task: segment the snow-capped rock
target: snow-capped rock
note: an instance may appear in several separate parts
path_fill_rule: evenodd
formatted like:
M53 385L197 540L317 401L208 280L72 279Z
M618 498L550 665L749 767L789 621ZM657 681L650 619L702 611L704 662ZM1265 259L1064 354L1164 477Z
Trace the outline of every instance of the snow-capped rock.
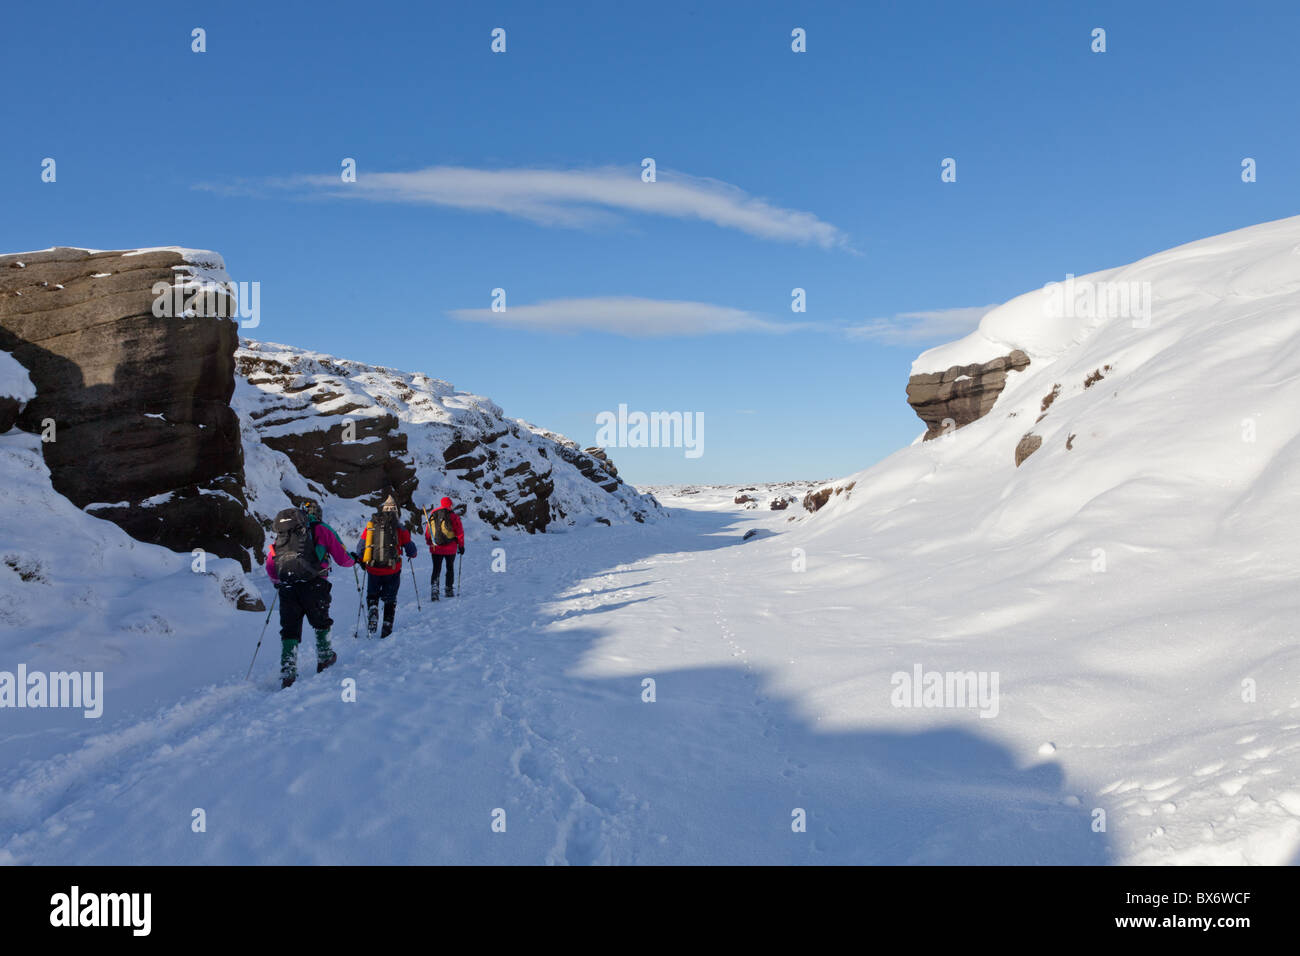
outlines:
M928 427L923 439L928 440L970 423L984 416L992 407L1005 384L1009 373L1021 371L1031 363L1028 357L1022 350L1016 349L1004 356L999 356L987 362L955 366L941 372L912 374L906 389L909 403Z
M582 450L563 436L506 416L497 404L422 373L366 365L292 347L244 340L236 356L239 381L234 402L245 423L245 446L253 440L271 451L279 464L265 471L272 488L249 488L263 525L290 497L308 495L329 500L331 512L351 530L358 527L389 493L398 498L412 530L421 526L421 511L448 495L468 513L467 532L472 538L515 529L532 533L576 524L642 522L663 512L656 500L623 483L606 455Z

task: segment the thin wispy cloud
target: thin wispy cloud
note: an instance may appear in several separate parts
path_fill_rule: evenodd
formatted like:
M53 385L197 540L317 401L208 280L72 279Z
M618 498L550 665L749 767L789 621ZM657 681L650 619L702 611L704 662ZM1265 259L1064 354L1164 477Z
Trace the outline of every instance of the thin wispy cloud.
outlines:
M909 345L927 342L944 342L963 336L976 328L981 320L995 305L900 313L888 318L874 319L859 325L850 326L844 329L849 338L870 340L892 345Z
M447 314L455 320L523 330L553 333L599 332L633 338L675 337L749 333L782 335L797 332L831 335L892 345L909 345L950 341L971 332L992 306L909 312L856 325L810 321L782 321L765 314L703 302L624 296L553 299L528 305L512 305L503 311L482 308L449 310Z
M767 316L743 310L701 302L630 297L595 297L551 300L529 305L509 306L505 311L495 312L490 309L459 309L448 312L453 319L525 330L559 333L594 331L636 338L747 333L784 334L811 327L806 323L778 322Z
M848 237L842 230L809 212L784 208L725 182L659 169L656 182L642 182L639 168L601 167L575 170L515 169L488 170L465 167L439 166L405 172L359 172L356 182L343 183L337 175L309 175L222 184L200 183L195 189L238 195L300 194L329 196L356 200L436 206L518 217L547 227L586 228L610 224L637 215L701 221L767 240L815 245L823 248L848 247Z

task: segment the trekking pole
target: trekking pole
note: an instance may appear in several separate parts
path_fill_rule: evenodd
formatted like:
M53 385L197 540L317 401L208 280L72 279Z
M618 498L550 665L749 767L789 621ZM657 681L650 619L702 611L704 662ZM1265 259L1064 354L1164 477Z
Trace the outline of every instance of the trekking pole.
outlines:
M425 523L425 530L428 536L428 542L431 552L431 560L434 536L427 507L422 507L422 511ZM437 567L435 562L434 569L434 576L431 577L431 602L436 599L438 584L436 579Z
M359 629L361 617L361 611L363 603L363 597L355 562L353 566L354 572L354 581L356 585L359 597L357 621L354 633L354 640L359 638Z
M246 676L247 681L251 676L251 672L263 639L273 611L278 600L278 589L275 597L269 610L267 616L263 629L259 637L252 660Z
M408 565L411 571L415 593L417 600L417 610L422 613L422 609L419 597L418 588L418 577L414 570L414 566L415 558L410 558L409 565Z

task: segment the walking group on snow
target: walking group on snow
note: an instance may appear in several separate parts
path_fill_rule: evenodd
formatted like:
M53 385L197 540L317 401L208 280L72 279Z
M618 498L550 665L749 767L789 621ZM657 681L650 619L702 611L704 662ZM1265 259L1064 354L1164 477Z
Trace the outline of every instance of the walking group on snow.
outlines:
M379 636L386 639L392 632L402 568L402 554L413 560L418 553L410 532L400 526L398 502L390 494L363 531L354 551L346 550L337 534L324 520L319 502L309 499L276 515L272 527L276 537L267 554L265 569L275 587L280 608L281 660L281 688L288 688L297 678L296 658L305 618L316 634L317 674L336 662L337 655L330 645L331 561L343 567L362 567L368 575L365 596L368 635L374 637L379 621L379 604L383 602L383 625ZM463 525L449 497L443 497L435 511L425 510L424 536L434 562L430 582L432 600L439 600L439 578L445 564L445 597L455 597L455 558L466 550ZM357 636L361 633L359 604Z

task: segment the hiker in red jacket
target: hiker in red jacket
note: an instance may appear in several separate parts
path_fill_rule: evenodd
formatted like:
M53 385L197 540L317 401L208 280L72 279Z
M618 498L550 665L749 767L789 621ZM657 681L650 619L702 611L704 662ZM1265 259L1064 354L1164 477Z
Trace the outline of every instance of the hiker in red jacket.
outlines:
M454 563L457 554L464 555L465 541L463 526L460 518L453 509L452 500L448 497L442 497L439 508L429 514L425 534L432 558L431 592L433 600L439 600L438 578L442 563L446 563L445 594L448 598L455 596L454 583L455 578Z
M368 575L366 595L368 632L372 638L377 628L380 599L384 601L383 628L379 638L387 638L392 633L398 592L401 583L402 551L410 559L416 558L417 550L409 532L400 526L398 503L390 494L383 504L381 510L363 531L353 557L361 563ZM381 523L385 523L384 534L375 532Z

